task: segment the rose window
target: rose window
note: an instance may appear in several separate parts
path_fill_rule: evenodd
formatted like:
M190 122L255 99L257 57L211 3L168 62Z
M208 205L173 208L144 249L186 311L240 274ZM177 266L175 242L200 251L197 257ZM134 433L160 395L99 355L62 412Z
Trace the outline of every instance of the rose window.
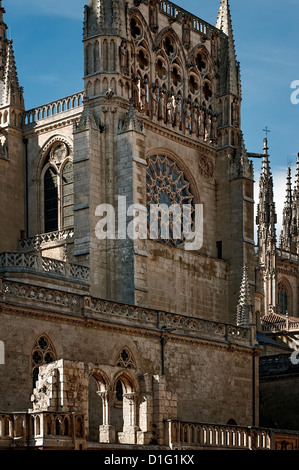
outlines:
M184 173L172 159L166 156L157 155L149 158L146 177L148 222L149 237L154 240L162 241L171 245L176 246L180 244L186 240L193 228L194 206L194 198L191 191L189 182L186 178Z

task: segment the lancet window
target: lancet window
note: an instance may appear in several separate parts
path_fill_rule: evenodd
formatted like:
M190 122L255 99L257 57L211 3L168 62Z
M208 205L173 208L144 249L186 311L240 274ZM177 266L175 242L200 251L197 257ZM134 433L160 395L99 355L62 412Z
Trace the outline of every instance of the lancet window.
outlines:
M74 214L73 209L74 199L73 176L73 165L72 158L70 157L68 148L66 144L62 142L58 142L52 146L45 160L42 175L42 191L43 211L42 211L44 230L45 233L69 228L73 227L74 221Z

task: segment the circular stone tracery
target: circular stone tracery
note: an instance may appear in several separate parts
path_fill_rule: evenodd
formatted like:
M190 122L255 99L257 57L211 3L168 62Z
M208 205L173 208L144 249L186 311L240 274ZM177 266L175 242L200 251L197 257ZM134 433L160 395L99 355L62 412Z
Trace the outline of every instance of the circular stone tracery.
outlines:
M190 185L183 172L179 167L177 163L167 156L155 155L147 159L148 164L146 176L148 224L150 238L176 246L182 243L193 228L194 206L194 198L191 192Z

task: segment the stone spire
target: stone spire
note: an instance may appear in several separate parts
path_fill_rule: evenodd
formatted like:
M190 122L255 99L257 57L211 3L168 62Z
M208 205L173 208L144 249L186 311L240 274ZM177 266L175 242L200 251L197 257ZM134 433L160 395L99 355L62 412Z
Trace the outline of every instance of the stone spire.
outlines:
M248 275L248 269L245 265L243 269L243 274L242 281L240 289L240 296L237 308L237 326L251 326L253 321L252 316L252 312L253 308L250 290Z
M276 276L277 272L277 264L276 229L277 219L274 200L273 185L273 180L270 167L268 149L268 142L266 137L264 140L264 152L259 187L259 203L257 209L257 216L256 221L258 228L258 268L257 277L259 284L258 288L263 296L262 316L267 314L275 309L277 302L277 298L276 294L277 286Z
M4 8L2 6L2 1L0 0L0 80L3 80L5 63L6 61L6 50L7 30L7 25L4 23L3 16L5 12Z
M24 108L23 94L23 90L19 83L17 71L13 49L12 40L7 40L6 61L4 70L3 85L3 92L1 98L1 105L7 105L14 106L20 108Z
M276 229L277 217L275 207L273 188L273 180L270 166L268 150L268 142L266 137L264 140L264 152L259 187L259 202L257 210L257 218L256 222L258 226L258 238L260 242L268 240L276 244Z
M293 232L292 228L293 216L293 204L291 176L291 169L289 166L287 169L286 192L285 201L283 211L282 229L280 239L280 245L279 245L282 250L291 252L292 246L292 238Z
M240 69L239 63L236 59L236 55L232 24L229 2L228 0L221 0L220 7L216 24L216 27L224 33L225 37L224 43L221 51L220 64L220 74L222 77L222 93L230 93L241 98Z
M23 90L19 85L17 71L13 49L12 40L8 40L6 32L7 30L7 26L4 21L3 18L5 11L2 5L2 1L0 0L0 106L14 106L22 109L24 108L23 95Z

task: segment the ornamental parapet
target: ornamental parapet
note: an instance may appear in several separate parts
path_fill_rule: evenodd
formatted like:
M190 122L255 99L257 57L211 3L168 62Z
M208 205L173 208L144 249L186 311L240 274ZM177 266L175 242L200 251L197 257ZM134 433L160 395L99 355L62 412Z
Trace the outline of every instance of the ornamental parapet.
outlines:
M64 448L72 450L80 446L84 447L86 442L85 437L84 416L76 413L56 412L50 412L42 412L0 413L0 449L20 448L29 447L53 447Z
M33 237L27 238L23 238L19 240L19 251L34 251L49 245L50 244L55 244L64 242L64 243L72 240L74 235L74 228L70 228L68 229L60 230L37 235Z
M74 281L79 281L82 283L88 283L89 279L90 271L88 267L71 263L61 260L54 259L41 256L41 252L36 253L8 252L0 253L0 273L11 272L40 273L52 276L60 277Z
M40 308L46 310L76 315L76 321L88 320L88 324L96 327L98 322L107 322L148 329L155 334L159 333L163 336L171 335L179 340L185 337L221 343L231 348L235 347L256 347L255 330L251 327L244 327L187 316L180 314L165 312L133 305L118 303L88 296L83 293L66 291L59 288L53 289L5 279L0 280L0 302L24 306ZM0 267L3 261L0 254Z

